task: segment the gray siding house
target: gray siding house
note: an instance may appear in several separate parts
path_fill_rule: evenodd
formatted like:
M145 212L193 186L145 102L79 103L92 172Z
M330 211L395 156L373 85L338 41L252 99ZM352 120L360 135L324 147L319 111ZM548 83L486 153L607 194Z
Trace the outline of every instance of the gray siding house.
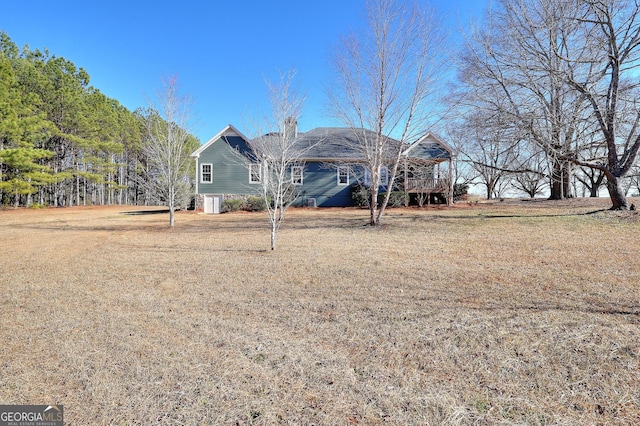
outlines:
M301 206L338 207L352 206L352 187L358 183L368 186L368 172L362 165L362 155L357 153L354 130L347 128L317 128L310 131L296 134L295 145L299 149L302 166L290 172L298 187L298 198L294 204ZM260 154L255 147L260 146L273 135L265 135L253 141L246 137L232 125L228 125L190 155L196 159L196 208L203 208L205 213L220 213L223 199L261 195L260 176L261 167L259 163ZM451 202L451 160L454 152L435 135L428 134L403 150L403 160L394 189L410 194L436 194ZM381 190L388 190L384 172L381 184ZM444 162L448 168L441 167Z

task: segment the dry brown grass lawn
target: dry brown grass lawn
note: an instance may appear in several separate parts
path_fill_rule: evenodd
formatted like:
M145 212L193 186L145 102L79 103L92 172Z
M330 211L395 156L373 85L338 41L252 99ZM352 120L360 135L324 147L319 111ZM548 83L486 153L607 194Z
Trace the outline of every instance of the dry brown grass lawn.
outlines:
M0 211L0 290L0 404L64 404L66 422L71 425L189 424L395 424L494 425L505 424L634 425L640 423L640 227L636 213L606 213L607 200L573 200L561 203L507 201L503 203L463 205L448 209L390 209L382 229L366 227L366 210L290 210L280 233L276 252L269 251L269 234L265 214L177 215L175 230L167 230L167 214L128 215L139 208L125 207Z

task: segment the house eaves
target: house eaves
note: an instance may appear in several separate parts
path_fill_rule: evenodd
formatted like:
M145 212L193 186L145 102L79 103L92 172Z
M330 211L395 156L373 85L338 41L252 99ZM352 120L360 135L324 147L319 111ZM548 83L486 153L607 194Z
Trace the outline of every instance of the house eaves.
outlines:
M190 156L194 158L199 158L200 154L205 150L211 145L224 137L228 136L232 136L241 137L245 142L249 143L250 139L245 136L237 129L233 125L229 124L217 134L210 139L196 150Z
M428 133L417 141L409 146L402 154L403 156L408 157L446 161L455 157L454 150L445 142L433 133Z

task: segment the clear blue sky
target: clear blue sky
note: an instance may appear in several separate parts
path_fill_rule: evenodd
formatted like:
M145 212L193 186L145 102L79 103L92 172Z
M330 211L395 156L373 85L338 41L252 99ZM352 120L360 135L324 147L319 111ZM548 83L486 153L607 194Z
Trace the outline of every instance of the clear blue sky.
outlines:
M161 78L177 74L183 91L195 99L194 113L199 121L193 130L203 143L229 123L250 134L247 119L267 113L265 77L275 79L279 70L286 71L293 67L298 71L297 83L308 96L300 123L301 130L327 125L337 125L325 117L323 88L329 78L328 64L331 51L341 37L358 24L364 9L364 0L334 0L312 1L288 0L187 0L167 2L159 1L29 1L4 1L0 10L0 30L4 30L19 47L28 44L31 49L47 47L52 54L65 57L86 70L92 78L90 84L131 110L147 105L146 98L161 86ZM447 30L455 36L470 20L479 18L489 0L423 0L432 5L442 17Z

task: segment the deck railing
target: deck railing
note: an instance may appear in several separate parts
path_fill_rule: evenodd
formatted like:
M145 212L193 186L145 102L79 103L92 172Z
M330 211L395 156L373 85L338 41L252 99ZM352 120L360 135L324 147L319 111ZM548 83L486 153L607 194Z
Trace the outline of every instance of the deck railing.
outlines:
M450 183L448 178L424 178L420 179L414 178L408 178L405 183L405 192L446 192L450 191Z

